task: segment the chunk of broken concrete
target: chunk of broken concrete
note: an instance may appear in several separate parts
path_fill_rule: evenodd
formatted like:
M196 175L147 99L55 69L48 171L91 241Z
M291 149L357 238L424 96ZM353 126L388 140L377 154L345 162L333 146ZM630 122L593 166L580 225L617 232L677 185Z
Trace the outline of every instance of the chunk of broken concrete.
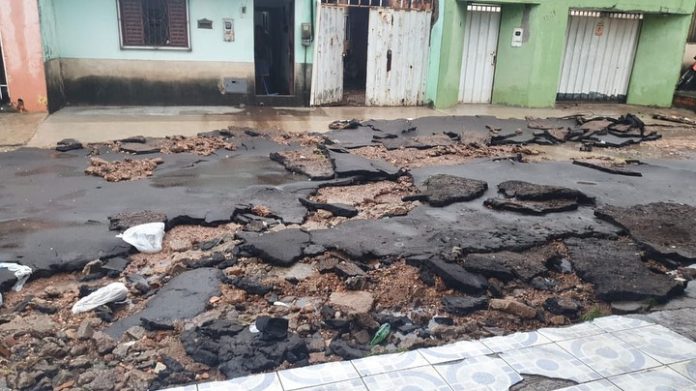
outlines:
M329 298L329 304L333 306L337 306L345 308L348 314L358 314L367 313L371 310L374 303L374 298L371 293L363 291L351 291L349 292L333 292Z
M497 310L511 314L519 317L525 319L534 319L537 315L537 311L533 308L527 305L517 301L508 299L491 299L489 305L490 309Z

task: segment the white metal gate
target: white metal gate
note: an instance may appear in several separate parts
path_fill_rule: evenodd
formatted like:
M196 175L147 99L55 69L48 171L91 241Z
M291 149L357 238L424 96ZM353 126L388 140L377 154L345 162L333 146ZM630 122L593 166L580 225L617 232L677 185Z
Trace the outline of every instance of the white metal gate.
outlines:
M567 42L558 93L558 100L607 100L620 101L626 98L628 87L633 66L640 28L641 14L608 13L574 10L571 12L567 34Z
M422 104L425 98L425 89L428 69L431 11L381 8L371 8L369 13L368 55L366 97L366 106L410 106Z
M319 28L315 35L315 43L314 58L312 70L312 77L310 105L315 106L341 102L343 98L343 56L346 25L346 8L318 3L316 26Z
M469 5L467 9L464 42L459 91L459 101L463 103L490 103L492 95L500 24L500 16L501 8L497 6Z

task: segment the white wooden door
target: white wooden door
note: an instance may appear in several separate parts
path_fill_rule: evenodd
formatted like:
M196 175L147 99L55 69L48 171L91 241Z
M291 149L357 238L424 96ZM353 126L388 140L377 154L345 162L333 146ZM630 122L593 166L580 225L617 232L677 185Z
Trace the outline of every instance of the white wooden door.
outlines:
M603 100L620 101L626 98L637 46L642 15L638 14L612 13L572 10L567 33L567 41L558 93L558 100Z
M343 56L346 26L346 8L323 4L317 2L318 6L316 23L317 29L315 37L314 59L312 69L312 79L310 105L317 106L341 102L343 98Z
M495 6L469 5L467 10L459 91L459 101L463 103L490 103L492 95L500 25L500 19L501 7Z
M413 106L422 104L425 98L425 93L430 45L430 31L431 11L379 8L370 8L369 15L368 53L366 92L366 106Z

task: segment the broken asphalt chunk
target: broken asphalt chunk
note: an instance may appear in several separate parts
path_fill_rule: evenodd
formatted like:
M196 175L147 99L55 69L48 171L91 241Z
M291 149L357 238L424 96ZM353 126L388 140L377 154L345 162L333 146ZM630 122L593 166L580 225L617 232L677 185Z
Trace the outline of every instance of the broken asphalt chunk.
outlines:
M600 219L607 221L624 229L651 255L658 258L687 263L696 261L696 207L684 204L658 202L626 208L611 206L605 206L595 210L595 215Z
M239 247L242 251L252 256L258 257L266 262L283 266L290 266L303 257L303 248L310 244L310 234L300 229L293 228L275 232L268 233L260 235L252 233L238 233L238 236L246 242Z
M590 239L569 239L565 241L570 254L570 259L578 275L584 280L593 284L597 295L601 299L607 301L628 301L652 299L663 302L682 291L685 287L669 276L652 272L642 261L639 248L633 243L625 240L614 241L610 240L588 238Z
M308 199L300 197L299 200L301 204L311 211L321 210L325 210L331 213L335 216L345 217L350 218L357 216L359 212L356 208L350 205L337 203L338 204L334 204L314 202Z
M485 278L480 275L468 272L461 265L454 263L448 263L439 257L434 256L429 258L422 260L423 265L427 266L437 275L442 278L446 285L452 289L456 289L465 293L474 294L478 294L486 291L488 284Z
M80 142L74 139L63 139L57 143L56 150L57 151L62 152L66 152L74 150L82 149L84 145Z
M478 310L487 308L488 303L488 299L485 297L457 296L446 296L442 298L442 303L446 312L461 316L463 316Z
M329 157L333 162L335 173L338 178L355 177L359 177L368 180L375 180L394 179L401 175L402 170L382 160L374 160L351 154L345 151L335 150L329 150Z
M443 174L439 174L429 177L424 183L426 190L421 194L403 197L403 201L409 201L420 200L427 201L431 206L442 207L458 202L466 202L480 197L487 191L488 187L487 183L483 181Z
M498 185L499 192L508 198L513 198L524 201L537 201L558 200L562 199L567 200L574 200L581 204L595 204L595 198L589 196L578 190L555 186L540 185L522 181L512 180L503 182Z
M580 160L573 160L573 164L575 165L589 168L612 174L629 176L642 177L643 175L641 172L630 170L622 166L618 166L610 164L603 164Z

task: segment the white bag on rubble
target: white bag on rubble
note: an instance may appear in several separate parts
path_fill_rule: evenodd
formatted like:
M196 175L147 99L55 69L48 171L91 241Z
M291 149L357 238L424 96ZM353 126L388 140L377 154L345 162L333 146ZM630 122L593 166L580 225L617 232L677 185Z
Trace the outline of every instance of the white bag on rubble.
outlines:
M128 229L122 234L115 236L122 239L127 243L135 247L139 251L143 253L159 253L162 249L162 242L165 232L164 233L165 225L161 221L156 223L151 223L135 226Z
M13 287L13 291L19 292L23 287L26 282L32 273L32 269L30 267L14 263L6 263L0 262L0 269L5 268L14 273L14 274L17 279L17 281Z
M82 298L75 303L72 308L72 313L76 314L89 311L102 305L113 302L122 301L126 299L128 292L127 287L122 283L112 283L95 291L89 295Z

